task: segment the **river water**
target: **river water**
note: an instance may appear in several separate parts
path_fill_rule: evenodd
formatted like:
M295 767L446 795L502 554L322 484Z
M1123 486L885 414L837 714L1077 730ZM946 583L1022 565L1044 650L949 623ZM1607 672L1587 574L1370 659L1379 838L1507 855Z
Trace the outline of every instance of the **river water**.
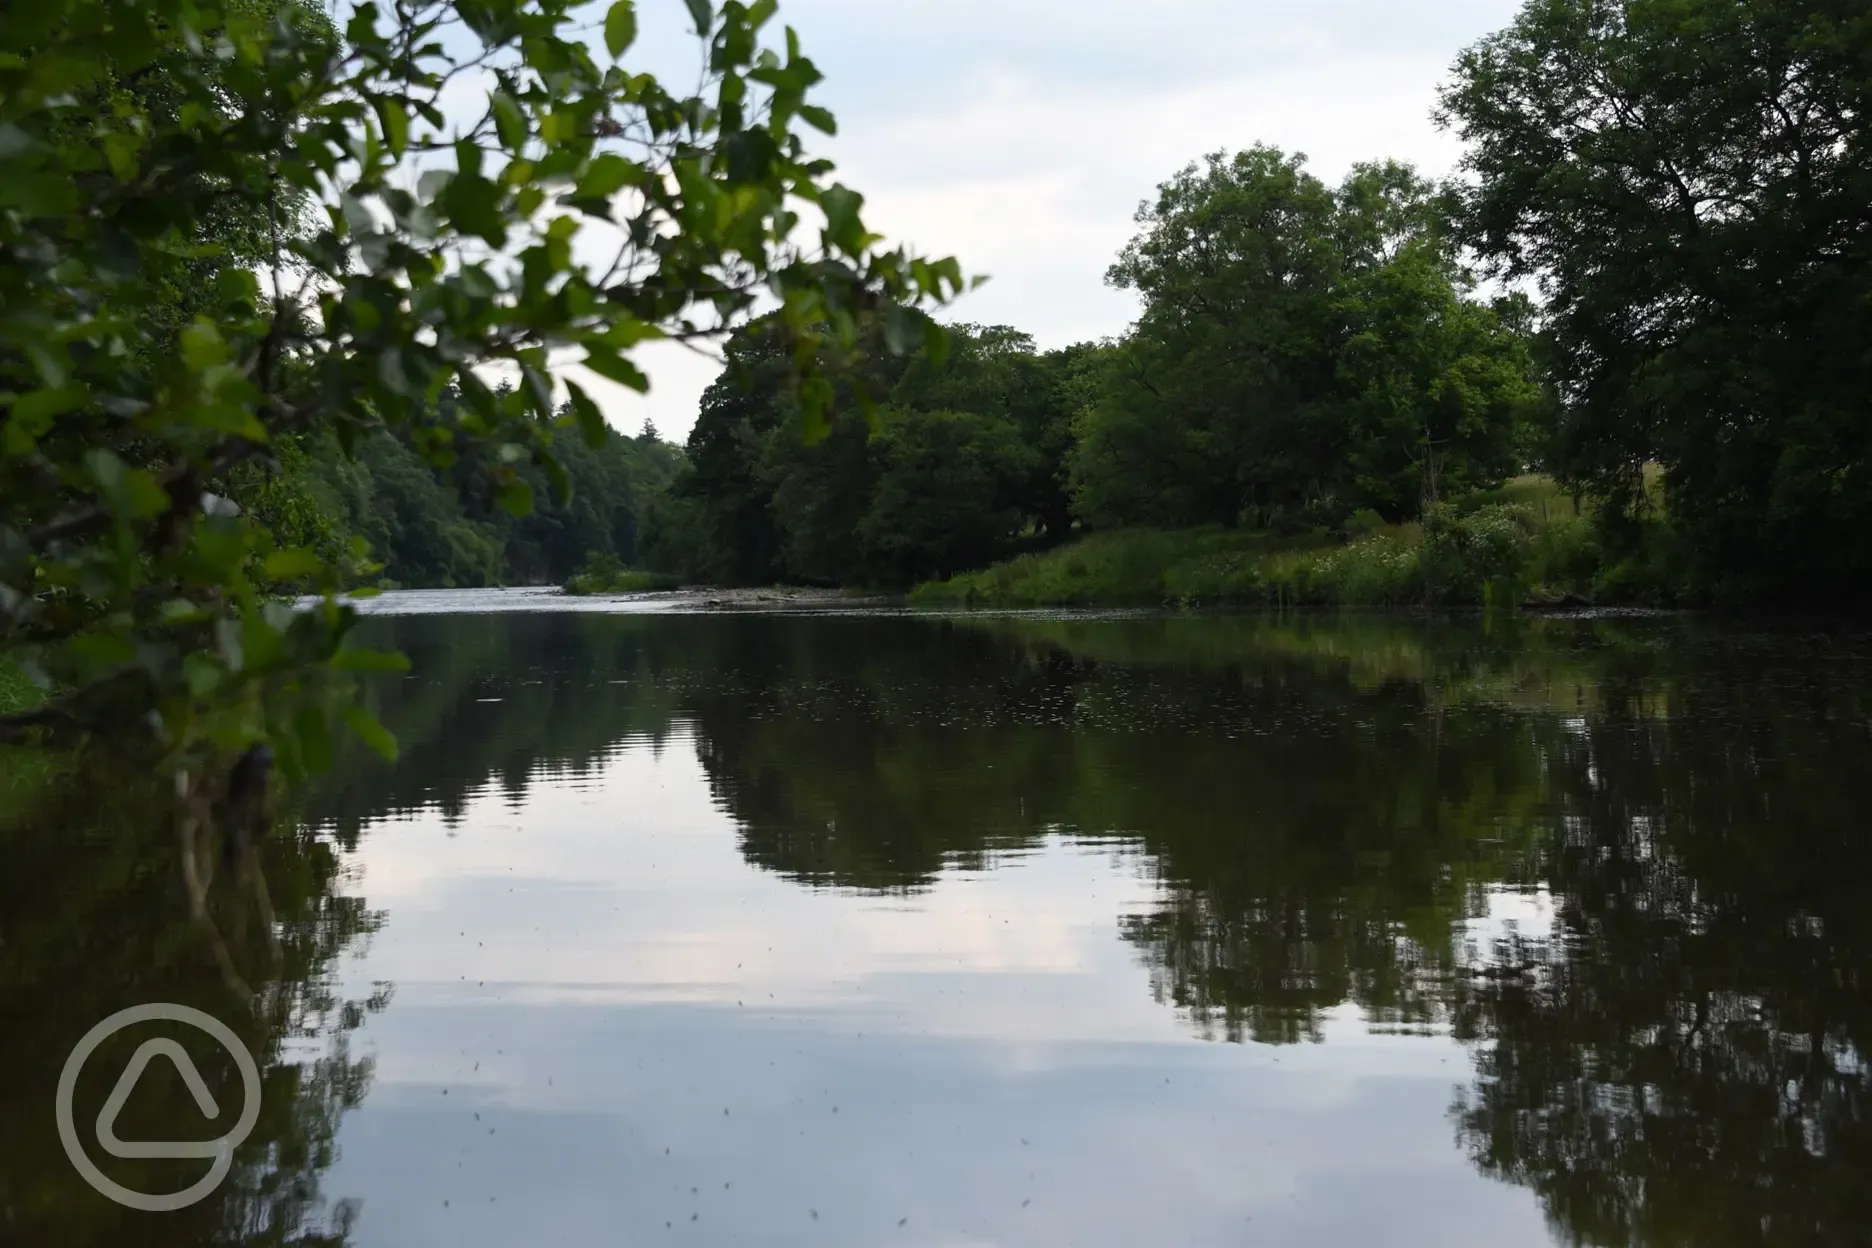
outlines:
M1865 899L1872 738L1872 636L1838 627L1660 618L1430 621L1397 617L971 616L579 611L470 594L379 599L366 630L414 665L366 694L403 744L393 767L351 751L266 851L285 969L253 979L264 1005L239 1031L263 1064L267 1107L223 1190L186 1212L119 1211L74 1178L43 1105L75 1037L114 1008L158 998L227 1011L226 978L190 925L158 836L139 851L100 835L17 835L0 944L7 1072L0 1075L0 1227L31 1243L975 1245L1828 1245L1872 1242L1872 908ZM191 1136L189 1096L178 1083L129 1102L153 1135ZM235 968L265 967L264 931L234 894L218 924ZM124 1179L181 1187L202 1163L110 1162Z

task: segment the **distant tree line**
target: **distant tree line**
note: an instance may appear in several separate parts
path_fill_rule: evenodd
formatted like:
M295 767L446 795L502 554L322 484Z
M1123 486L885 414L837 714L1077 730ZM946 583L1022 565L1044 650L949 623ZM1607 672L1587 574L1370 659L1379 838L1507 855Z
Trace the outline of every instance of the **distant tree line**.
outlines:
M1872 413L1872 12L1856 0L1531 0L1511 26L1463 52L1442 92L1439 119L1467 142L1461 178L1441 187L1395 161L1358 166L1335 188L1310 174L1300 156L1261 146L1189 166L1161 186L1107 280L1141 296L1140 318L1122 339L1043 353L1010 327L962 327L947 359L879 364L877 409L841 401L826 437L809 446L758 324L732 344L728 369L706 396L671 494L657 504L646 551L663 566L708 579L896 583L939 577L1092 527L1238 525L1288 532L1340 528L1362 513L1397 522L1526 470L1545 470L1592 505L1600 546L1695 600L1855 596L1872 564Z
M596 557L628 565L640 559L639 540L646 514L675 475L683 453L648 427L636 437L614 434L594 446L581 439L565 439L556 450L571 490L562 498L537 465L514 465L513 478L523 485L531 506L515 515L488 486L490 465L468 454L439 469L395 437L380 433L360 439L347 455L332 437L309 440L282 452L280 471L237 480L235 495L252 506L276 533L342 560L355 538L367 544L353 562L367 580L405 587L465 587L561 583Z

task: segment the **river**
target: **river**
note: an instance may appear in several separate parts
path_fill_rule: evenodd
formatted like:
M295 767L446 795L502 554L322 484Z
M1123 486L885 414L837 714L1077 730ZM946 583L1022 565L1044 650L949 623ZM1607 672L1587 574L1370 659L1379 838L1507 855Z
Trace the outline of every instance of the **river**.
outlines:
M187 922L165 835L110 835L125 816L106 791L75 802L64 825L13 834L0 915L0 1226L25 1243L480 1245L1780 1245L1864 1243L1872 1222L1872 913L1864 889L1872 853L1872 635L1839 626L1670 617L1549 619L1265 618L1138 613L932 617L892 611L714 612L467 593L380 598L364 629L414 662L365 694L403 743L394 766L350 750L265 849L283 959L269 975L264 925L230 889L217 928L263 1005L238 1031L263 1066L266 1108L221 1191L175 1215L118 1210L78 1182L52 1129L48 1094L76 1037L115 1008L160 998L226 1011L226 978ZM190 1135L179 1083L129 1103L152 1135ZM151 1183L201 1163L110 1163Z

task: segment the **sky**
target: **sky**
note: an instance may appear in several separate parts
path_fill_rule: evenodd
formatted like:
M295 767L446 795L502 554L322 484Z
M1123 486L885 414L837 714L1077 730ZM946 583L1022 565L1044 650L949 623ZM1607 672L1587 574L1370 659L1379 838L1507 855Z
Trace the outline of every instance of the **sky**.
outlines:
M1461 49L1511 21L1522 0L782 0L779 20L798 28L804 50L827 76L814 98L837 115L841 132L818 149L839 163L841 179L865 194L870 228L927 254L955 256L989 283L953 306L945 319L1011 324L1031 334L1042 349L1122 334L1137 313L1135 297L1104 285L1105 270L1136 229L1133 215L1158 184L1205 153L1263 142L1308 155L1313 172L1334 182L1356 161L1398 157L1436 175L1453 171L1461 147L1431 120L1437 90ZM649 417L664 437L682 441L693 424L698 396L720 369L711 360L668 346L639 357L654 385L643 398L596 379L591 387L613 423L634 433ZM643 66L683 81L697 63L682 0L640 0Z

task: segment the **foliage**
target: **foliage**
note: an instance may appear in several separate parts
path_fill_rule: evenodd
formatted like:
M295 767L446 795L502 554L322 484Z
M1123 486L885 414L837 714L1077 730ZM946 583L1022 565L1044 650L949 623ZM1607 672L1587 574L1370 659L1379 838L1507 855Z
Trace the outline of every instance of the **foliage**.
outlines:
M271 901L267 914L247 888L217 887L211 910L233 965L262 992L236 1005L177 888L178 837L164 807L166 781L92 749L23 808L0 811L0 848L9 868L0 878L0 993L7 1002L7 1026L0 1031L0 1163L14 1198L8 1208L8 1236L29 1243L129 1243L267 1248L341 1248L356 1210L319 1190L336 1154L340 1122L371 1087L373 1060L352 1045L353 1033L390 999L387 984L347 1000L339 959L357 953L383 921L355 892L356 873L341 844L286 816L255 849ZM261 1112L253 1133L236 1151L228 1179L198 1204L156 1219L99 1197L66 1158L47 1099L67 1056L90 1028L117 1010L155 1000L204 1008L232 1027L262 1072ZM174 1138L177 1124L200 1123L200 1110L180 1080L145 1079L125 1109L124 1129L143 1139ZM220 1044L190 1028L175 1033L221 1106L240 1103L239 1072ZM173 1162L113 1162L115 1175L147 1192L173 1189ZM108 1042L97 1058L101 1071L122 1069L137 1038L132 1032ZM89 1103L106 1084L80 1092Z
M1359 526L1343 538L1324 531L1283 539L1264 533L1214 528L1186 530L1122 530L1090 536L1054 550L1019 557L976 572L916 586L910 601L919 606L1159 605L1499 607L1672 602L1684 592L1670 569L1665 536L1654 537L1645 560L1608 561L1592 518L1542 512L1525 503L1483 502L1438 505L1420 524Z
M565 583L564 592L573 596L617 595L674 589L679 583L677 578L665 574L625 568L615 553L592 551L583 568Z
M1669 508L1697 591L1734 597L1803 594L1861 597L1872 555L1862 537L1872 516L1872 443L1866 439L1865 396L1872 385L1864 322L1872 285L1872 250L1863 225L1872 214L1872 144L1867 105L1872 86L1872 15L1858 0L1621 0L1541 0L1527 5L1512 25L1464 52L1442 97L1443 119L1467 142L1464 238L1507 278L1538 282L1563 419L1550 467L1604 501L1603 531L1613 545L1635 546L1647 511L1640 473L1650 459L1664 466Z
M57 760L42 752L23 747L0 744L0 822L6 821L17 812L30 808L33 802L58 772ZM44 694L17 669L0 662L0 716L32 709L43 701Z
M1160 605L1178 600L1173 583L1196 601L1238 601L1233 588L1256 567L1262 557L1286 544L1263 533L1211 528L1175 531L1139 529L1095 533L1056 549L1022 555L976 572L921 584L911 592L911 603L922 606ZM1323 539L1291 539L1315 544Z
M398 440L384 434L363 440L348 457L328 441L308 470L306 490L336 530L366 538L387 582L405 586L471 586L562 583L593 550L634 562L650 501L666 489L682 461L679 449L650 437L628 438L613 433L595 448L580 439L565 440L556 451L570 487L569 497L557 497L541 469L520 464L515 476L531 488L536 503L525 515L511 515L487 492L485 466L461 461L440 472Z
M1359 165L1335 192L1306 171L1303 157L1260 146L1184 169L1138 211L1141 230L1110 270L1111 284L1140 293L1145 306L1132 336L1114 353L1098 395L1081 413L1071 468L1078 514L1094 525L1240 523L1302 529L1371 507L1393 521L1414 516L1425 500L1498 481L1513 470L1518 431L1540 400L1527 346L1506 310L1473 301L1445 230L1446 197L1404 165Z
M866 333L906 347L936 331L917 306L958 291L958 267L885 250L861 222L862 199L807 153L800 126L831 132L832 117L807 99L820 76L791 34L772 40L773 0L692 2L706 70L693 97L615 63L635 41L633 0L606 10L603 59L586 44L586 10L568 0L442 0L349 9L342 32L269 5L217 0L46 0L0 16L0 651L60 692L39 707L0 719L3 734L100 732L147 741L177 769L265 738L290 776L322 764L336 717L387 751L390 740L347 697L344 673L391 664L346 644L352 614L335 596L349 570L310 535L228 501L243 466L291 473L287 444L331 438L348 453L388 435L441 471L475 472L493 506L526 517L541 482L567 494L567 432L601 443L605 422L589 395L568 379L569 410L555 405L555 363L574 351L588 370L642 390L630 350L648 339L695 341L731 329L764 301L781 374L809 434L822 426L834 367ZM496 552L469 529L441 535L453 559L491 570ZM284 585L323 591L319 605L295 611L267 596ZM811 207L825 222L808 243L800 213Z
M705 395L687 447L688 464L645 539L659 565L698 579L748 584L781 581L897 585L978 565L1008 553L1030 534L1057 541L1071 529L1062 455L1070 437L1070 405L1081 388L1085 348L1040 354L1028 337L1005 327L953 326L941 354L923 351L900 362L877 350L861 366L861 377L885 402L872 408L840 390L823 437L813 441L796 402L776 383L779 361L769 333L759 326L730 342L727 368Z
M1020 429L1010 422L974 412L886 410L876 445L877 476L869 506L856 530L873 577L887 584L906 585L951 571L982 566L1004 552L1027 518L1022 505L1022 488L1035 477L1037 454L1022 442Z

